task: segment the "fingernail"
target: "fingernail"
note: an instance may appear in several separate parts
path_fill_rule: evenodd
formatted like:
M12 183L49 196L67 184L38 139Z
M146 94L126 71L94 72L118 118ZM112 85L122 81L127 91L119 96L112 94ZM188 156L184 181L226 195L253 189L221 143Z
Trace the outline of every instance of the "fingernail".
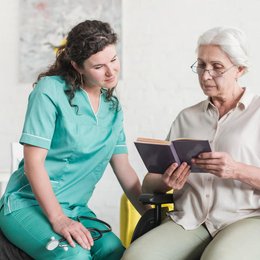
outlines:
M87 244L83 244L80 246L84 249L88 249L89 251L89 246L85 245Z

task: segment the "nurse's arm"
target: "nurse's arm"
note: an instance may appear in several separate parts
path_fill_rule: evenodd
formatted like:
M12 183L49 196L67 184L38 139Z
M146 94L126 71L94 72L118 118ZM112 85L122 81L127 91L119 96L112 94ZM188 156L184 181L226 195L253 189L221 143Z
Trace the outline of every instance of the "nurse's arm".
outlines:
M139 201L139 197L141 194L141 185L138 177L136 173L130 164L128 159L128 155L126 154L116 154L111 157L110 163L117 178L120 184L126 195L131 202L137 210L141 215L149 208L149 206L145 206Z
M61 207L56 198L52 188L50 180L45 168L44 164L46 156L48 151L47 149L24 144L24 165L25 173L28 179L31 186L33 192L35 196L50 222L55 219L60 215L63 214Z
M69 218L64 214L62 209L52 189L52 186L47 172L44 165L45 159L48 151L46 149L24 144L24 165L25 173L31 186L33 192L40 205L51 224L55 232L56 232L63 236L69 243L73 247L75 247L75 241L83 247L83 248L90 249L93 244L93 240L89 231L79 222L73 220Z

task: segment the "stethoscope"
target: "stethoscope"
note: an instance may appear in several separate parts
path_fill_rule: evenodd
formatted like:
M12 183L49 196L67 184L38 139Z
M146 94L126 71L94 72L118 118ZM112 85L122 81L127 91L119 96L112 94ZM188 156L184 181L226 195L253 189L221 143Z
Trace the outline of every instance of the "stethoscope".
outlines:
M112 231L112 229L110 225L104 221L96 218L83 216L78 216L77 219L77 221L81 222L80 220L82 219L86 219L94 221L101 223L105 225L107 229L102 230L95 228L86 228L93 234L94 232L95 236L92 236L92 237L94 241L100 239L103 235L103 233L106 233ZM64 249L66 252L69 249L68 244L64 244L63 242L67 240L64 238L57 239L53 236L52 236L49 241L46 245L46 249L50 251L51 251L59 247Z

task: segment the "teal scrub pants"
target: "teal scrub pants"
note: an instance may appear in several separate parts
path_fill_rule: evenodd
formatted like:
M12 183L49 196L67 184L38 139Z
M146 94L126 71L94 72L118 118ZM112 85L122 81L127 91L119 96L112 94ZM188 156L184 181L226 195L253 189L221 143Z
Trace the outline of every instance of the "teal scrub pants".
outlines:
M221 230L213 239L207 230L203 225L194 230L186 230L174 222L170 219L166 219L159 227L155 228L133 242L123 255L122 260L148 260L164 260L168 259L175 260L260 260L260 217L253 217L238 221Z
M102 238L94 241L94 246L89 250L84 249L76 243L76 248L69 247L68 251L66 251L62 248L58 247L52 251L47 251L46 246L52 236L59 240L61 236L55 233L47 219L39 206L35 206L18 210L5 216L3 215L3 208L0 212L0 225L3 232L8 239L15 245L24 251L33 258L36 259L52 260L56 259L85 260L90 259L101 260L119 260L123 254L125 249L122 245L118 237L113 232L103 233ZM106 228L104 224L89 220L81 219L82 224L87 227L97 228L101 230ZM96 217L91 211L89 217Z

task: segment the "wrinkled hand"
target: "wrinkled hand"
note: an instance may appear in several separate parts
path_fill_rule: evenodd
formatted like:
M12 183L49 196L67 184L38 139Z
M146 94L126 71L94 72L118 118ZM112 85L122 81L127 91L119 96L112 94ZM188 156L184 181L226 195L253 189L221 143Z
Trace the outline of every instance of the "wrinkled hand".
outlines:
M178 167L178 165L177 163L173 163L172 165L168 167L164 174L162 175L162 179L165 184L170 188L175 190L179 190L183 188L184 184L185 184L190 173L190 166L185 162Z
M90 250L91 246L93 246L94 243L91 235L87 228L86 228L79 222L73 220L64 215L62 215L58 217L52 222L52 226L55 232L59 234L67 240L69 244L73 247L75 247L75 245L74 241L76 241L82 248Z
M208 153L202 153L197 157L199 158L194 158L192 159L192 163L196 164L198 166L206 172L212 173L213 174L219 177L228 179L229 178L235 178L235 173L237 168L237 164L229 154L224 152L210 152Z

